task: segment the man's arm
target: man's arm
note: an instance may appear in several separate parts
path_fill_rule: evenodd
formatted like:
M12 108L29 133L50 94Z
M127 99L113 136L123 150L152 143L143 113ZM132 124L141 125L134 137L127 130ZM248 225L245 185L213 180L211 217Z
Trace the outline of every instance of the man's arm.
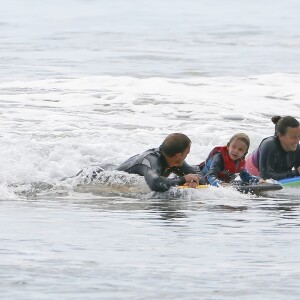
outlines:
M180 176L175 178L167 178L159 175L149 167L145 165L140 165L140 170L144 177L148 185L152 191L164 192L168 190L172 186L182 185L187 182L184 176Z
M180 168L179 166L180 171L184 174L195 174L197 173L196 169L188 164L184 161L181 166Z

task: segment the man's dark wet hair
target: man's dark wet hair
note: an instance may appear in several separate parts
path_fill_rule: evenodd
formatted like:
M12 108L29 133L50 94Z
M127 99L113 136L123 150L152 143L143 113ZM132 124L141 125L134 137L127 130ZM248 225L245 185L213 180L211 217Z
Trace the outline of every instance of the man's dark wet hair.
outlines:
M181 153L185 151L191 143L191 141L185 134L179 133L174 133L167 136L160 147L160 148L164 155L169 156L167 157L172 157L178 153Z
M288 127L295 128L299 127L299 123L294 117L288 116L283 117L279 116L273 116L271 119L271 120L275 125L275 136L277 136L280 132L280 134L285 135Z

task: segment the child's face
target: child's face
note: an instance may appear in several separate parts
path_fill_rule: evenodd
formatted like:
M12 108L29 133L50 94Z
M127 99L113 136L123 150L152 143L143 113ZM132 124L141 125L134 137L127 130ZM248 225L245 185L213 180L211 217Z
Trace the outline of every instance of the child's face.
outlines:
M248 149L247 144L244 142L240 140L236 139L234 139L230 144L228 147L228 152L231 159L235 161L243 157Z

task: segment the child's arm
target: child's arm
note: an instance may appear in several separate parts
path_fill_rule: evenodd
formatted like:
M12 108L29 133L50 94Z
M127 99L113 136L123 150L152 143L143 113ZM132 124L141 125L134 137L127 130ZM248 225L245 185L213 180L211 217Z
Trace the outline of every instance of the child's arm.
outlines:
M242 170L239 175L240 175L241 180L244 182L250 183L250 182L254 183L258 183L260 181L260 177L259 177L252 175L247 171L246 170Z
M208 163L208 171L206 175L208 181L210 185L217 186L217 187L221 185L223 182L222 180L218 179L217 175L220 170L224 169L224 162L221 154L220 153L216 153L211 159L211 163Z

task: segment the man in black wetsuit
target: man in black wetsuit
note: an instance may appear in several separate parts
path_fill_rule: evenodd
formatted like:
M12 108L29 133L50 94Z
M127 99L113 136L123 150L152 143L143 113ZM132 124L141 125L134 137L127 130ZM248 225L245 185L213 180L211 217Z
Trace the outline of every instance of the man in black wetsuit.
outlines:
M172 186L187 184L190 187L196 187L199 183L199 177L196 173L195 169L187 164L184 160L190 151L191 143L190 139L186 135L179 133L174 133L167 136L160 147L148 150L141 154L131 157L117 168L117 170L140 175L144 177L151 190L162 192L167 191ZM178 175L178 177L172 178L166 178L172 173Z

